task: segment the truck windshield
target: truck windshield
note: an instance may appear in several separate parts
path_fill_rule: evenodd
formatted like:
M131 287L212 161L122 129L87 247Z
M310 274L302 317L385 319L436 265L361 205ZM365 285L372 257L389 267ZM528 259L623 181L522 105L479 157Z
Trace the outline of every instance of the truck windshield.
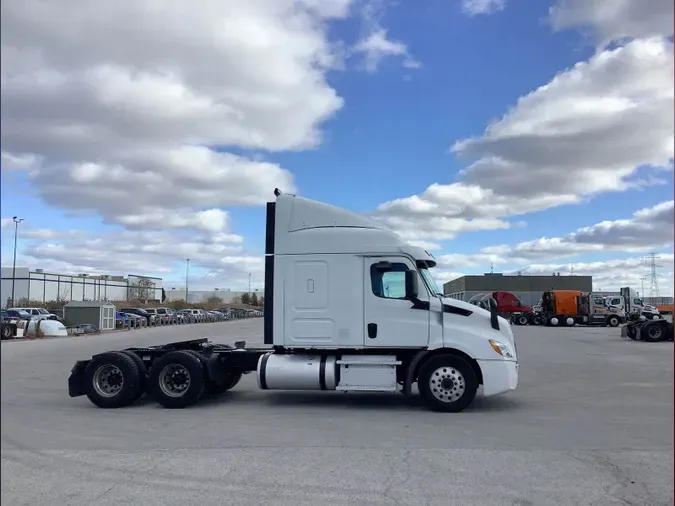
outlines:
M430 290L432 294L436 295L437 294L441 293L436 284L428 269L426 267L422 268L419 268L419 271Z

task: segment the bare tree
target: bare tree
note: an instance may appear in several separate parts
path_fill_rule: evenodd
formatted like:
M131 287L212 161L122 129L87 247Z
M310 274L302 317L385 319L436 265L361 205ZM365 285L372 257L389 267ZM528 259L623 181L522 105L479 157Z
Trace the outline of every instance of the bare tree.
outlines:
M145 277L138 277L134 282L129 284L128 296L129 300L141 300L146 301L155 299L155 284L152 279Z

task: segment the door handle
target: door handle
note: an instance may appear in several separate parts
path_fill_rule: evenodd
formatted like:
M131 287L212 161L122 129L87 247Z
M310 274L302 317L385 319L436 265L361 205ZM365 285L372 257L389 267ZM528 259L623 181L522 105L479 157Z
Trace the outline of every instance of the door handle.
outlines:
M376 338L377 336L377 324L373 323L368 323L367 325L367 329L368 337L372 339Z

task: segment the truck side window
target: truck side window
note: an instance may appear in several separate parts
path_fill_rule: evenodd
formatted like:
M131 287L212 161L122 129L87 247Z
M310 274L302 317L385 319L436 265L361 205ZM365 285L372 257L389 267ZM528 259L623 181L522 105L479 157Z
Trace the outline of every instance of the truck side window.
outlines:
M593 303L597 305L604 305L604 299L601 297L597 297L597 296L593 298Z
M401 263L392 263L390 269L384 270L378 269L376 264L371 265L370 269L372 290L375 296L383 298L405 299L405 273L408 269L408 265Z
M638 306L642 306L643 304L642 300L638 298L636 298L633 300L633 304Z

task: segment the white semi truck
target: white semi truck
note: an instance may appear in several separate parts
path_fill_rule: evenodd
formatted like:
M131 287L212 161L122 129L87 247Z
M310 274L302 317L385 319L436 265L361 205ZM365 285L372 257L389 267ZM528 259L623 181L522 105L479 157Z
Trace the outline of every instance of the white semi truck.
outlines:
M659 310L655 306L644 303L643 298L639 295L637 291L629 287L620 287L620 295L615 295L606 297L606 302L608 306L615 306L622 307L627 315L629 316L634 313L638 313L638 316L643 316L648 320L653 320L662 319Z
M69 381L70 397L85 395L101 408L116 408L128 405L147 393L165 408L183 408L196 403L206 392L220 393L235 386L244 374L255 372L261 390L324 390L410 393L415 382L426 405L434 411L459 412L471 404L480 385L486 397L508 392L517 388L519 368L515 341L510 322L497 315L496 304L486 310L461 301L442 297L429 271L437 263L427 251L407 244L401 237L372 220L339 207L275 191L276 201L267 204L265 279L264 346L248 346L242 341L233 346L212 343L204 339L102 353L74 364Z

